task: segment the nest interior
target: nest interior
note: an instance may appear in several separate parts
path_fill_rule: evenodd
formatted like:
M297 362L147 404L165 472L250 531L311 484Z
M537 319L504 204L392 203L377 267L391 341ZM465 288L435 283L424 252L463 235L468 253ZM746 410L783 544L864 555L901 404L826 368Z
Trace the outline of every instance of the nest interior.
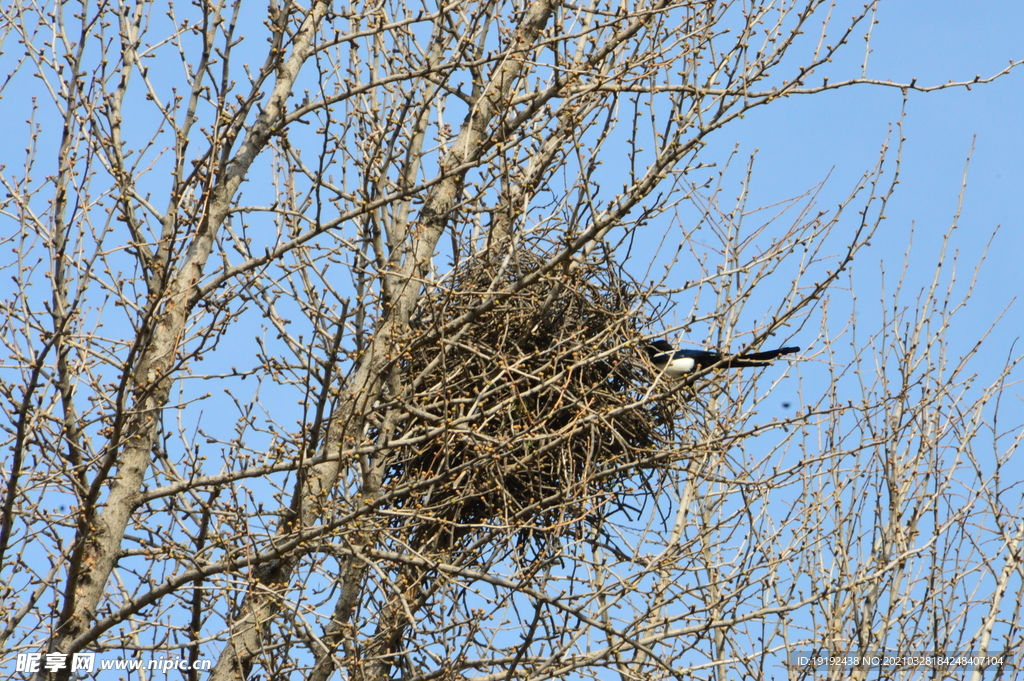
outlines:
M678 415L676 400L641 400L652 379L651 369L637 350L643 339L635 318L635 287L607 265L575 263L554 268L532 285L502 296L545 263L540 257L523 254L500 263L476 259L456 270L444 286L427 292L412 329L423 335L491 302L492 307L434 343L411 344L400 366L403 376L401 396L393 402L403 413L398 440L417 443L390 449L384 484L394 490L405 484L412 491L391 509L404 525L416 528L416 545L445 535L447 545L476 528L497 526L546 530L566 526L611 503L637 472L672 461L664 455Z

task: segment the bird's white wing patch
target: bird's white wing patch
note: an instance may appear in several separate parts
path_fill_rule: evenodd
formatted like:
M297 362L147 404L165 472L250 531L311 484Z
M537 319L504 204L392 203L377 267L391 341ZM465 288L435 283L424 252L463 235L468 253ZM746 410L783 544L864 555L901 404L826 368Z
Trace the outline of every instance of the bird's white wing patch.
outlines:
M665 372L671 376L679 376L693 371L695 367L696 363L695 359L691 357L681 357L679 358L671 359L666 367Z

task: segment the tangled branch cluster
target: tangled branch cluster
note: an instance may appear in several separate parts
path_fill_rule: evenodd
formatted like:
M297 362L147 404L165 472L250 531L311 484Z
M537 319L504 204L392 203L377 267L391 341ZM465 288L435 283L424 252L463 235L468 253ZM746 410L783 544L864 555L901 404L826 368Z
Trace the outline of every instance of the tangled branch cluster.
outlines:
M401 526L411 529L411 542L416 548L446 550L478 528L512 527L521 534L556 534L580 520L614 512L642 482L644 475L679 458L679 437L673 432L683 400L674 394L655 400L643 399L652 381L651 369L636 351L643 338L637 326L635 287L607 265L575 263L546 273L536 284L503 298L457 333L409 351L401 368L409 381L401 404L402 440L416 439L416 433L438 433L414 446L391 449L393 460L384 479L387 487L409 485L415 490L393 511ZM477 259L459 269L446 285L428 293L413 327L421 332L457 319L509 289L542 266L542 258L520 253L510 264Z

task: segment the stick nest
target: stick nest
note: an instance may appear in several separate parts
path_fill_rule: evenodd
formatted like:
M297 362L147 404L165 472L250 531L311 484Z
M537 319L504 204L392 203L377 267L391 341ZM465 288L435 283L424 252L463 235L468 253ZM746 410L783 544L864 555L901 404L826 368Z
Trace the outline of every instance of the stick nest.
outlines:
M545 264L539 257L520 253L510 264L476 259L458 269L445 285L427 292L411 327L418 337L440 340L411 343L400 365L403 378L394 440L415 443L391 448L384 489L411 486L412 492L392 508L397 524L415 528L414 545L449 546L475 529L503 527L548 532L599 512L605 516L625 501L624 491L642 488L643 473L679 459L674 430L681 399L641 400L656 376L638 349L644 342L636 321L636 288L607 265L577 264L555 268L527 287L522 284ZM470 318L453 332L441 332L451 321Z

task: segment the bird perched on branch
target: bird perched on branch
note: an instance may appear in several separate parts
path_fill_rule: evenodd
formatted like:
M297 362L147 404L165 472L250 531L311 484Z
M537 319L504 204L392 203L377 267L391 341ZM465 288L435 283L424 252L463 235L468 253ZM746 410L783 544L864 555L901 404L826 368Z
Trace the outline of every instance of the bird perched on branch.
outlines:
M653 341L644 349L652 363L660 370L673 377L680 376L716 365L723 368L761 367L769 365L780 356L801 351L799 347L786 347L775 350L752 353L731 357L725 353L714 351L683 349L675 350L668 341L662 339Z

